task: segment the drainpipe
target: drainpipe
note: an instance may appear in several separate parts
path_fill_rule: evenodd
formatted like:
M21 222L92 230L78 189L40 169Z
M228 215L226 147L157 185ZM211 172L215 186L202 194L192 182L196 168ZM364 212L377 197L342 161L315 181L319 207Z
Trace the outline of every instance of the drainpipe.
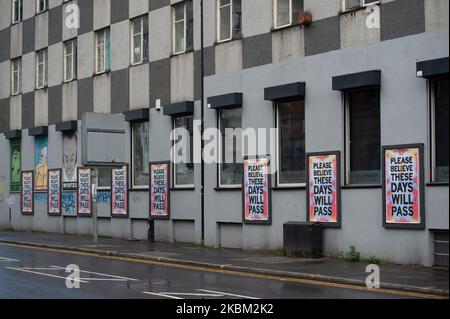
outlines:
M204 143L203 137L204 129L204 98L205 100L204 91L204 22L203 24L204 17L203 0L200 0L200 4L201 14L200 18L201 28L201 81L201 241L203 246L205 238L205 165L203 157Z

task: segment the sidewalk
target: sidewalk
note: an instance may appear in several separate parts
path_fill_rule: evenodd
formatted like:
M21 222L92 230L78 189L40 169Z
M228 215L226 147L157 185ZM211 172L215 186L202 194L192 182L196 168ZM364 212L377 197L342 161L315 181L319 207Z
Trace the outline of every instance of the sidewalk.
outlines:
M66 235L5 231L0 231L0 243L7 243L22 244L50 248L54 248L113 256L133 258L176 264L190 265L192 266L274 276L297 278L355 285L365 285L366 274L365 270L367 263L362 262L352 263L336 259L306 259L292 258L261 252L246 251L230 249L218 249L206 248L187 244L151 243L144 241L130 241L118 239L99 238L99 246L95 247L92 243L92 238L85 236ZM381 272L381 288L448 296L449 284L449 270L384 264L380 266Z

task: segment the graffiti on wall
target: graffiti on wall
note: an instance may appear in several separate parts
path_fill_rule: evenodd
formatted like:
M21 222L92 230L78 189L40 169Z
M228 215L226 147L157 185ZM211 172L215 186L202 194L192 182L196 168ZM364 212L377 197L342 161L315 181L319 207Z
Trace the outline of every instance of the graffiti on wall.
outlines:
M64 214L76 214L76 193L74 192L63 192L62 195L62 210Z
M108 191L99 191L97 194L96 200L98 204L108 204L111 200L111 193Z
M77 177L76 173L77 163L77 135L73 131L69 133L65 133L63 137L63 188L69 190L73 190L77 189Z
M14 140L10 142L10 192L21 192L21 144L20 140Z
M35 193L34 196L35 202L42 203L47 203L47 193Z
M40 191L47 190L47 185L48 163L48 136L39 136L41 137L36 137L35 142L35 190Z

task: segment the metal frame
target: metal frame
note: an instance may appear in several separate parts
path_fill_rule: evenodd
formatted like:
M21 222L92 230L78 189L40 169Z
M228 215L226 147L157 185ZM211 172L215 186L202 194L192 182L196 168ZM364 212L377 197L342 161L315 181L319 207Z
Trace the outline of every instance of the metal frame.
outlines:
M328 152L324 152L306 153L306 169L307 167L306 176L306 206L307 210L306 215L306 220L310 223L310 197L309 199L310 190L309 177L310 179L309 171L310 173L309 164L309 158L315 156L325 156L332 155L336 156L336 175L337 187L336 191L337 195L337 210L338 208L337 217L337 222L329 222L327 223L321 222L322 225L327 228L342 228L342 208L341 185L341 151L330 151Z
M150 162L149 165L149 218L152 220L170 220L171 218L170 202L171 182L171 165L170 161L157 161L155 162ZM167 166L167 200L168 204L167 211L167 216L156 216L152 215L152 209L151 211L152 203L152 184L153 180L152 171L152 166L155 165L160 165L163 164Z
M382 154L383 158L382 163L382 179L383 177L382 186L383 193L382 196L382 206L383 204L382 215L383 227L387 229L400 229L425 230L426 221L425 206L425 178L424 173L425 169L424 152L424 144L404 144L402 145L391 145L382 147ZM411 149L409 148L417 148L419 151L419 160L420 170L419 174L420 180L419 188L420 194L420 216L421 220L420 224L415 224L387 223L386 220L386 172L385 155L387 150Z
M269 155L257 155L255 156L244 156L243 170L242 179L242 218L244 224L253 225L272 225L272 177L270 168L271 166L271 160ZM246 193L245 182L245 162L250 159L267 159L268 171L267 178L268 184L267 189L268 187L268 221L255 221L247 220L245 216L245 197Z
M130 191L129 182L129 166L128 164L124 164L123 166L116 167L112 167L111 170L111 198L110 209L111 217L114 218L121 218L125 219L129 218L130 213L129 208L130 207L129 202L129 189ZM113 175L113 171L120 169L125 169L126 195L126 214L124 215L117 214L113 214L113 198L114 194Z
M33 170L29 170L27 171L22 171L21 176L21 202L21 207L20 207L22 215L27 216L33 216L34 214L34 196L35 192L34 187L35 182L34 178L35 178ZM23 185L23 175L25 174L31 174L31 179L32 185L31 189L32 195L32 207L31 212L25 212L23 209L23 190L24 192Z
M49 216L53 216L58 217L62 215L62 189L63 191L62 182L62 169L50 169L48 170L47 179L47 185L48 189L47 194L47 212ZM50 210L50 173L52 172L58 172L59 174L59 212L57 213L51 213Z

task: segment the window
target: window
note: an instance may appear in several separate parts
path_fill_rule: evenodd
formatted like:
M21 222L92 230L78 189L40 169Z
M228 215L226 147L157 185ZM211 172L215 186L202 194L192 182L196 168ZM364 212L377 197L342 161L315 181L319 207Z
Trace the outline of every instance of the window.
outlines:
M193 6L192 1L189 1L173 7L173 53L178 54L193 50Z
M131 65L139 64L143 62L148 60L148 43L149 39L148 28L148 20L147 16L141 17L132 20L131 27Z
M48 9L48 0L36 0L36 12L39 13L44 11Z
M185 187L194 187L194 175L193 152L193 115L188 116L182 116L174 118L174 125L176 138L175 142L178 143L184 142L183 145L188 146L188 149L184 148L182 149L185 153L174 151L174 186L182 188ZM189 137L189 141L185 140ZM189 154L185 154L188 150Z
M109 190L111 187L111 177L112 179L111 172L111 167L100 167L97 169L98 175L98 189L101 190Z
M47 84L47 49L45 49L37 52L36 53L36 89L40 89L44 88Z
M299 21L297 17L299 13L303 10L303 0L274 0L274 28L280 28L295 24Z
M280 102L277 103L277 117L278 139L278 160L277 158L278 167L277 182L278 186L304 186L306 180L305 157L305 113L304 100L296 100L298 101Z
M432 123L431 127L432 145L432 164L433 162L432 178L433 182L442 183L449 183L449 87L449 77L437 79L431 81L431 99Z
M16 23L22 20L23 18L23 0L13 0L12 3L12 22L15 23Z
M241 4L241 0L217 0L217 36L218 42L226 41L241 36L241 17L242 13Z
M147 188L149 184L149 122L143 122L139 123L132 123L132 170L133 188Z
M21 58L17 58L17 59L12 60L11 65L12 74L11 78L12 80L11 91L12 95L16 95L20 93L21 91L22 74L21 65Z
M100 31L96 32L96 39L95 62L96 60L95 66L95 70L96 74L103 73L110 70L110 29L105 29Z
M342 0L343 2L343 10L346 11L357 9L363 7L365 7L372 4L377 4L381 2L380 0Z
M381 148L380 125L380 94L379 89L371 89L369 90L346 93L346 125L346 181L347 184L362 185L381 184Z
M64 43L64 81L67 82L71 81L75 79L76 79L77 73L77 44L76 40L71 40Z
M233 134L235 129L242 129L242 108L237 108L235 109L225 109L219 111L219 119L220 141L219 139L220 147L219 181L219 187L240 187L242 184L242 171L243 167L242 162L242 134L237 135Z

